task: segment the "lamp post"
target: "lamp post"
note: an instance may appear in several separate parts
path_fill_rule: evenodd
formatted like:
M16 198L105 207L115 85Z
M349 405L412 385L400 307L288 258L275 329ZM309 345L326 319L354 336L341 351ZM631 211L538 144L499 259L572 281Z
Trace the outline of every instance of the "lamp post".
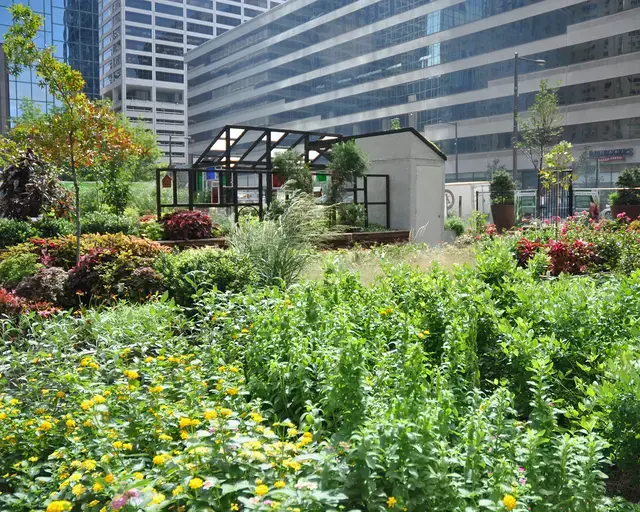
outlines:
M458 155L459 157L458 144L458 123L456 122L443 122L441 123L446 124L453 125L455 129L455 178L457 182L459 178L459 162Z
M513 128L512 143L513 161L512 165L513 179L517 180L517 151L516 144L518 140L518 123L517 119L518 115L518 66L519 60L521 60L535 63L542 66L546 64L546 61L541 59L530 59L519 56L518 52L515 52L514 63L514 96L513 119Z

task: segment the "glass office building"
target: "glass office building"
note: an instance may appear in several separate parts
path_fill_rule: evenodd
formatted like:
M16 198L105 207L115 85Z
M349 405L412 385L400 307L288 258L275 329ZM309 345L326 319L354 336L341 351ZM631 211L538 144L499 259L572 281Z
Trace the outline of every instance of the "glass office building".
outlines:
M399 118L402 127L415 127L450 155L455 153L454 126L446 123L458 122L459 181L486 178L487 163L499 158L504 167L511 168L514 52L529 59L545 59L544 68L521 60L519 109L524 112L531 104L541 78L559 86L565 138L575 144L577 153L588 147L601 164L601 186L614 180L620 168L640 160L640 0L291 0L283 5L189 52L186 56L188 84L188 128L192 141L191 152L198 155L221 127L231 123L335 132L347 135L391 129L391 119ZM536 181L532 165L522 154L517 162L525 185ZM449 179L455 179L455 158L446 162ZM617 160L597 156L619 150L623 151Z
M186 83L183 57L186 51L204 43L261 14L274 5L279 5L282 0L101 0L101 39L100 43L101 93L103 97L111 99L116 111L121 112L133 121L142 122L156 134L167 163L181 165L187 163L188 140L186 134Z
M22 2L28 5L37 13L44 17L44 25L37 38L37 42L41 47L55 45L55 56L81 72L86 81L86 92L90 98L99 98L99 64L98 43L99 23L98 18L99 4L98 0L30 0ZM19 115L21 99L25 97L31 99L45 111L54 104L54 100L47 90L38 86L39 81L33 70L26 70L18 76L9 76L10 116ZM15 2L0 0L0 38L4 35L11 24L11 16L7 10Z

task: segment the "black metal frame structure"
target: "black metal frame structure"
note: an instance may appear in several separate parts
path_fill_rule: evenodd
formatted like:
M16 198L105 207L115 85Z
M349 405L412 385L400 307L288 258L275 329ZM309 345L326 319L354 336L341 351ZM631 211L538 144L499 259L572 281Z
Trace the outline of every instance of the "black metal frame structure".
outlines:
M159 219L163 208L231 208L237 223L240 208L250 207L257 208L260 220L264 218L264 209L270 206L273 196L273 183L272 152L291 149L301 153L313 176L331 176L331 172L325 171L332 144L350 139L337 134L236 125L227 125L221 130L191 167L181 168L156 169L157 214ZM351 187L354 202L363 204L365 211L365 227L369 225L369 206L386 206L386 227L390 228L390 203L389 176L384 174L367 174ZM201 181L202 173L216 172L218 184L218 202L208 201L198 201L197 183ZM368 183L375 178L384 180L385 201L368 201ZM171 176L171 203L162 203L162 182L165 175ZM257 186L239 186L238 177L245 175L257 176ZM243 192L257 192L257 202L239 202L238 193ZM178 183L187 181L187 202L179 202ZM186 180L179 180L186 172Z

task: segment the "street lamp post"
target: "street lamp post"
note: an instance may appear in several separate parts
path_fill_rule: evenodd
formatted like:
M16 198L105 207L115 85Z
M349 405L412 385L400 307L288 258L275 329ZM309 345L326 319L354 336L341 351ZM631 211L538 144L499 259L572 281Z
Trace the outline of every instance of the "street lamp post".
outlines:
M446 124L453 125L455 129L455 135L454 133L455 139L455 178L457 182L459 178L459 162L458 155L459 157L458 144L458 123L456 122L443 122L441 123Z
M515 52L514 63L514 96L513 119L512 151L513 155L513 164L512 162L513 176L514 180L517 179L517 151L516 144L518 140L518 123L517 119L518 115L518 98L519 90L518 81L519 77L518 72L518 66L519 60L522 60L535 63L539 65L545 65L547 61L540 59L530 59L519 56L518 52Z

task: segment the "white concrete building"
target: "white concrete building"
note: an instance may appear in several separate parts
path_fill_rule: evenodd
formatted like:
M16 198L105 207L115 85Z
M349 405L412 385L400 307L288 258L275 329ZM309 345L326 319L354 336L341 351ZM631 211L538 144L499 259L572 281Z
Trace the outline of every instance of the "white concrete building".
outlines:
M156 133L166 161L175 165L188 164L188 142L186 128L186 81L183 55L190 50L281 3L280 0L100 0L100 96L113 100L115 111L121 111L132 120L142 120Z

